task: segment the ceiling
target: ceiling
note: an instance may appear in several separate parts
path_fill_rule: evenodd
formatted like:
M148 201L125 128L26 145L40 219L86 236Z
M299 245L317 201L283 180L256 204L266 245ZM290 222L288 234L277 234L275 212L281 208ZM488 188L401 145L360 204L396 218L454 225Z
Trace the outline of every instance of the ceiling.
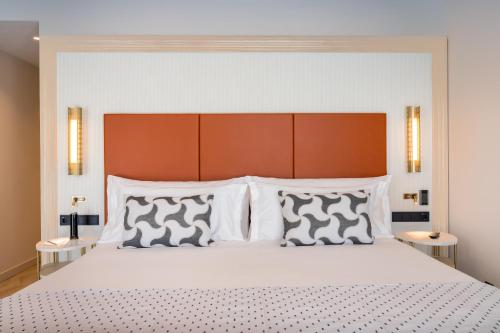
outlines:
M38 49L38 42L32 39L34 36L38 36L38 22L12 21L0 21L0 51L2 51L34 65L38 67L38 60L39 56Z

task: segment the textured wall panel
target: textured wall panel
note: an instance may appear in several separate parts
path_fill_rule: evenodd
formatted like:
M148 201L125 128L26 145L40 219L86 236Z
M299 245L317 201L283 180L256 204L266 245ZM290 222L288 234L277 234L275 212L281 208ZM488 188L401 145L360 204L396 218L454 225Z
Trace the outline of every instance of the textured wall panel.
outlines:
M413 192L423 188L430 189L432 198L432 109L432 81L431 74L432 58L430 54L393 53L59 53L57 62L58 134L58 206L61 214L70 211L70 195L86 195L89 201L80 209L84 212L103 213L104 162L103 157L103 113L222 113L297 112L301 113L344 112L379 112L387 114L387 171L392 174L391 201L394 210L415 210L420 208L401 198L403 192ZM84 176L67 176L66 109L70 104L84 107ZM405 106L414 104L422 106L422 174L407 174L405 170ZM99 230L91 229L82 231L94 234ZM427 227L413 224L412 228Z

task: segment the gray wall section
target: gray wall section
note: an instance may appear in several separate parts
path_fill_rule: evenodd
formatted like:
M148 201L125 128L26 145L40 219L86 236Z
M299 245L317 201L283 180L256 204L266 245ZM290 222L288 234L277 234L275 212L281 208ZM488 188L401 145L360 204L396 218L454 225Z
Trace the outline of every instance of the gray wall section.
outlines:
M40 20L40 35L91 34L137 34L228 35L254 34L273 35L363 35L386 34L444 34L444 26L445 2L437 0L421 0L417 1L383 0L268 0L186 0L182 1L160 0L136 1L124 0L98 0L76 1L52 0L0 0L0 19L31 20Z
M496 240L500 234L500 206L497 193L500 186L500 148L500 131L497 127L500 122L500 46L498 42L500 33L500 1L432 0L409 1L369 0L335 1L317 0L285 0L253 1L249 0L175 1L74 1L0 0L0 20L40 20L40 35L99 34L160 34L183 35L440 35L449 37L450 137L450 229L460 239L459 268L481 280L487 280L500 286L500 267L497 263L500 253L500 243Z

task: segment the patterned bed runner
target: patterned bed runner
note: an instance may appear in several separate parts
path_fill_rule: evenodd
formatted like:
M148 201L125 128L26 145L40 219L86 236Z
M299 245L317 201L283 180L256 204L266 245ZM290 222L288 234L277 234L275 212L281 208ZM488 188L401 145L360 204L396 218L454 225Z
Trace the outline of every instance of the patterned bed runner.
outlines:
M0 332L500 332L500 289L477 282L468 283L373 285L306 287L297 288L285 287L219 289L160 289L138 290L100 290L92 289L20 294L0 300Z

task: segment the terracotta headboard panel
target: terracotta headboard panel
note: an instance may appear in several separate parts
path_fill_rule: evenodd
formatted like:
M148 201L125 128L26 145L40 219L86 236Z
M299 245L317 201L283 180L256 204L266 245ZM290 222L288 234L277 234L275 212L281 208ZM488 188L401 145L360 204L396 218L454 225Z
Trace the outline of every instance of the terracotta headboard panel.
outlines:
M105 175L115 175L128 178L144 180L199 180L199 119L198 115L162 114L149 114L145 115L133 114L105 114L104 119L104 151Z
M267 176L285 178L293 178L293 116L289 114L244 114L238 115L232 114L216 115L200 115L200 180L221 179L247 175Z
M105 177L112 175L144 180L207 180L228 178L247 175L255 175L286 178L359 177L378 176L386 174L387 151L386 136L386 115L381 113L354 113L298 114L275 114L108 114L104 116L104 151Z
M367 177L385 175L387 171L386 138L386 115L378 113L362 114L349 114L295 114L294 119L294 178L340 178Z

